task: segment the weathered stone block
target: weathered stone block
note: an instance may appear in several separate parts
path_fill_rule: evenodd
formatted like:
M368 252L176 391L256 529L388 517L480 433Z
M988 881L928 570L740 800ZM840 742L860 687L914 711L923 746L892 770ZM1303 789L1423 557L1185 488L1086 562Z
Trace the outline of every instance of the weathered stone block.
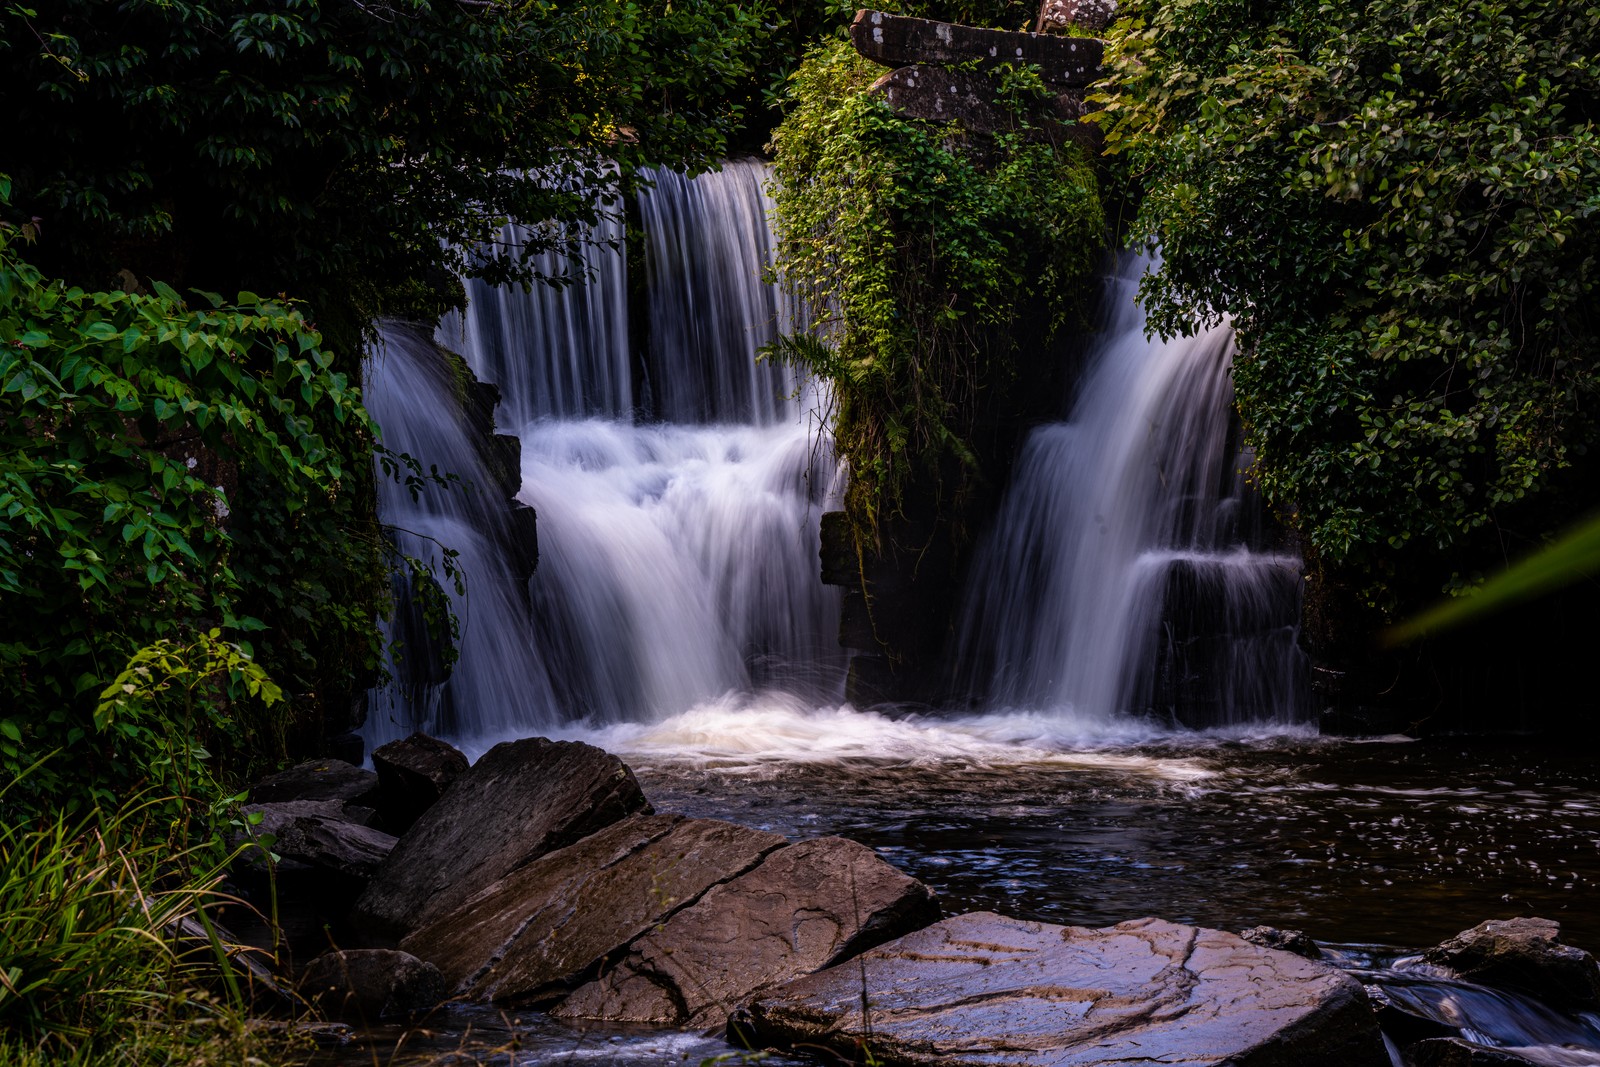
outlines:
M851 41L860 55L885 66L898 68L918 64L949 65L976 61L981 67L1003 63L1039 65L1044 82L1050 85L1084 87L1099 79L1104 45L1098 39L1060 36L978 28L890 14L881 11L865 10L858 12L850 28Z

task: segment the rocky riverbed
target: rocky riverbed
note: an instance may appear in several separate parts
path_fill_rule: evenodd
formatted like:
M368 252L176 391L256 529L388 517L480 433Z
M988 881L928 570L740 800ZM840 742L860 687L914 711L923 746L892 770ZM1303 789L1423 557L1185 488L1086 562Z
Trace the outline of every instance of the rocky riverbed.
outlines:
M539 1026L672 1028L692 1042L729 1031L737 1044L848 1059L870 1054L884 1064L1110 1064L1136 1055L1189 1064L1388 1064L1392 1049L1413 1063L1552 1062L1547 1049L1565 1046L1569 1063L1588 1063L1586 1042L1599 1049L1600 971L1587 953L1561 943L1558 925L1537 919L1485 924L1412 961L1406 982L1375 982L1349 959L1328 961L1310 940L1270 929L1238 934L1149 916L1100 928L1025 921L981 911L943 917L935 892L854 841L827 836L794 842L768 830L653 810L627 764L592 745L532 738L496 745L474 764L437 740L417 736L377 750L374 774L332 760L303 765L261 783L252 795L258 833L271 833L288 949L280 958L282 976L323 1012L359 1025L402 1024L484 1005L552 1021ZM1486 1033L1455 1015L1476 990L1539 1006L1551 1019L1524 1045ZM264 869L254 860L236 872L243 894L261 893Z

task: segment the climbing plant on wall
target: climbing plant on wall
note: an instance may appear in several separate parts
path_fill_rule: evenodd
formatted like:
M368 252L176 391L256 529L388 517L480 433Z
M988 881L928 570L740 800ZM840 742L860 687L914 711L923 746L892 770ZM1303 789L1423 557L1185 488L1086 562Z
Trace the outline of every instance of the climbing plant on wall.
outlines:
M899 116L867 88L884 71L856 55L845 42L830 42L815 49L791 80L791 109L773 137L780 274L813 311L815 334L781 341L778 352L828 380L833 386L835 439L852 468L848 502L860 533L871 539L882 516L898 507L908 478L925 473L954 493L984 472L973 446L973 422L985 392L1014 385L1016 329L1024 320L1045 325L1044 335L1075 319L1084 306L1101 245L1102 215L1094 174L1080 149L1039 140L1024 120L1011 132L981 137ZM1008 70L994 75L995 97L1024 106L1043 91L1036 75Z

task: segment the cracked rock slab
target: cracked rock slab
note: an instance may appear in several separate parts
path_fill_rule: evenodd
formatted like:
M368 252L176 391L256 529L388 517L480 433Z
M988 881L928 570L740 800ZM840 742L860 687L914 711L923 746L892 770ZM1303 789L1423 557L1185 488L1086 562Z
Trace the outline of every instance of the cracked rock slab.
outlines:
M699 901L632 943L617 966L575 992L551 1013L559 1017L628 1021L704 1029L723 1027L734 1006L760 990L831 965L938 918L938 901L926 886L889 865L862 844L830 836L779 848L748 873L709 890Z
M850 1056L865 1044L881 1064L956 1067L1103 1067L1134 1064L1248 1067L1385 1067L1389 1062L1360 982L1330 965L1251 944L1230 933L1145 918L1098 930L1025 922L986 912L953 917L873 950L841 966L796 980L755 1000L734 1019L734 1028L761 1045L822 1045Z
M356 904L355 919L369 937L396 940L456 908L493 882L539 858L648 807L631 770L613 755L583 743L528 738L498 744L456 780L401 838Z
M438 966L457 996L501 1002L536 1003L561 997L634 939L695 900L713 886L739 876L786 842L781 836L725 822L672 815L635 815L514 871L457 908L407 937L400 947Z

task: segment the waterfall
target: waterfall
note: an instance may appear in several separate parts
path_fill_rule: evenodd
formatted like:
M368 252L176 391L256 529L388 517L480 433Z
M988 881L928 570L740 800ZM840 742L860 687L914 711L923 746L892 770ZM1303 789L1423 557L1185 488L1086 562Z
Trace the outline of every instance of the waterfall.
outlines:
M778 368L757 361L756 350L793 325L787 303L771 280L765 168L756 162L733 162L695 179L659 172L640 197L644 321L630 323L628 261L621 224L607 223L585 232L587 284L519 290L469 283L469 308L441 325L440 341L463 354L477 376L499 388L498 429L520 438L521 480L517 498L538 511L539 566L525 583L468 529L446 528L457 516L432 518L453 494L426 489L416 501L386 485L382 505L385 520L460 548L468 579L461 661L443 684L387 687L364 734L373 743L413 726L437 725L469 747L499 737L555 732L565 725L657 721L727 695L776 689L817 702L837 701L843 667L836 640L838 593L821 585L817 573L819 513L837 494L835 465L810 416L813 406ZM367 397L391 447L486 485L493 472L467 473L473 457L450 440L449 375L392 357L377 359ZM518 243L527 231L509 226L500 239Z
M1180 339L1148 339L1135 297L1139 275L1149 264L1141 259L1110 286L1112 316L1066 422L1037 428L1026 441L1000 514L974 560L956 655L972 694L988 706L1046 710L1082 726L1108 725L1131 712L1172 724L1206 726L1292 721L1302 715L1305 666L1296 645L1300 591L1299 558L1267 548L1232 418L1231 329L1224 324Z

